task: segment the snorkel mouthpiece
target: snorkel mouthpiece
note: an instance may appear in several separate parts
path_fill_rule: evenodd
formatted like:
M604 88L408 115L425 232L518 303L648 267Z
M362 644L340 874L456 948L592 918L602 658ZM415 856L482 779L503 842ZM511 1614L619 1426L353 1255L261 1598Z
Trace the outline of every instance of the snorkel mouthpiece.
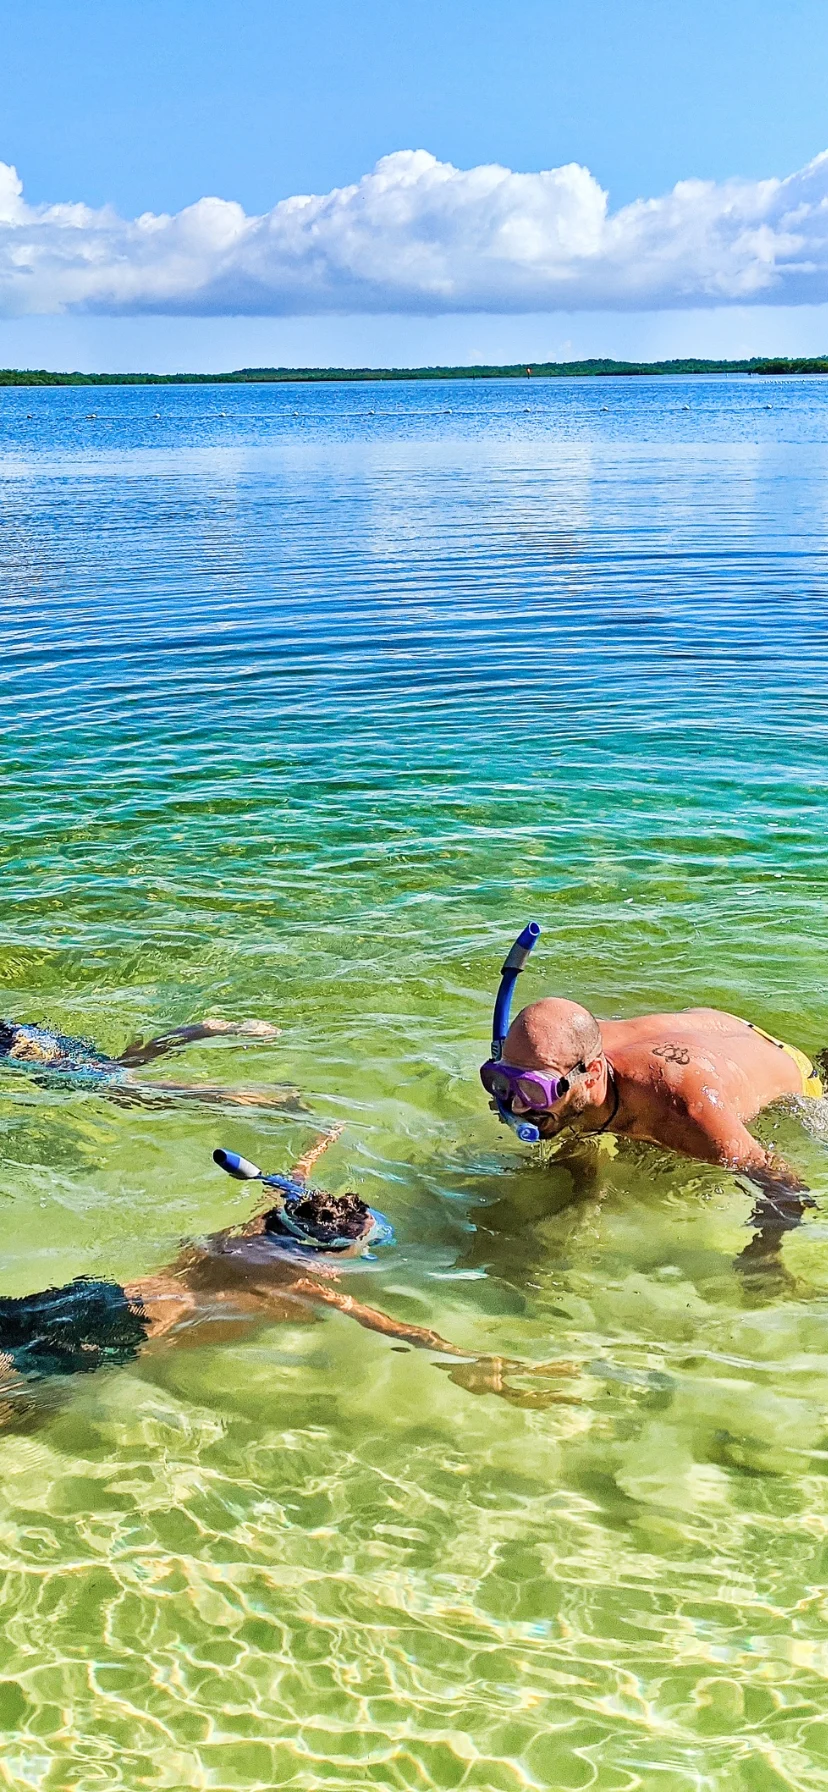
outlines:
M498 1106L500 1118L513 1128L518 1138L523 1142L529 1144L537 1144L540 1139L539 1129L532 1123L517 1120L505 1107L503 1103L499 1101Z
M495 1001L492 1025L491 1062L498 1063L502 1059L504 1042L509 1028L512 998L515 983L540 935L541 929L537 923L529 922L517 937L502 966L500 984ZM501 1122L511 1127L522 1142L532 1144L539 1143L540 1133L535 1125L512 1114L500 1097L495 1097L497 1109Z

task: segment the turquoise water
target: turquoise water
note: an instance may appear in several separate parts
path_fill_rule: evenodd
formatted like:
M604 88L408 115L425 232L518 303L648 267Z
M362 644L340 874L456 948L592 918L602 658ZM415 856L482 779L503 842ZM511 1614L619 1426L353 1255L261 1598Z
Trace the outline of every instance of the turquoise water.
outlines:
M169 1263L181 1239L247 1217L250 1197L211 1164L218 1142L285 1169L322 1121L347 1123L326 1174L391 1215L398 1245L346 1281L358 1298L482 1353L521 1357L525 1393L565 1392L570 1401L522 1408L456 1384L428 1353L404 1353L340 1315L220 1334L11 1403L0 1445L0 1545L7 1621L0 1651L1 1784L16 1788L506 1788L756 1792L828 1786L826 1543L828 1536L828 1116L772 1113L760 1125L810 1180L819 1206L785 1246L787 1282L749 1289L734 1270L750 1203L732 1178L642 1147L605 1154L591 1195L561 1161L537 1161L493 1122L476 1082L502 950L529 917L545 928L524 992L573 994L602 1015L709 1002L737 1010L809 1050L828 1043L825 540L828 511L828 388L817 380L661 381L7 392L0 397L3 1013L89 1034L104 1048L208 1014L275 1019L285 1031L274 1046L215 1040L147 1074L240 1085L296 1082L309 1116L166 1105L142 1111L0 1075L2 1294L19 1294L82 1274L131 1279ZM550 1358L576 1371L556 1384L531 1371Z

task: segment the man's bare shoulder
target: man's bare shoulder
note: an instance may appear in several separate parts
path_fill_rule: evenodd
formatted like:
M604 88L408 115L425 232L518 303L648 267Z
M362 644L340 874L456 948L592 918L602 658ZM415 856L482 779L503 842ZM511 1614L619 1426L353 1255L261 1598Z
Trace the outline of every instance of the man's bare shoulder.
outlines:
M792 1058L745 1021L717 1009L695 1009L672 1014L651 1014L628 1021L601 1023L604 1047L611 1062L622 1081L644 1093L646 1106L691 1110L699 1106L706 1110L720 1100L744 1121L775 1100L801 1089L801 1074Z
M725 1041L748 1031L744 1022L716 1010L700 1009L674 1013L650 1014L627 1022L601 1023L604 1047L616 1071L628 1086L635 1086L658 1105L664 1100L672 1107L684 1107L701 1099L705 1088L717 1095L730 1069Z
M621 1020L599 1021L606 1048L611 1050L611 1041L619 1045L636 1042L644 1044L664 1042L672 1038L685 1038L719 1040L743 1035L750 1030L744 1020L727 1012L711 1008L694 1008L673 1012L656 1012Z
M704 1086L718 1093L722 1087L726 1064L711 1043L681 1035L669 1028L666 1034L634 1039L612 1047L607 1043L606 1048L616 1074L629 1091L633 1088L646 1093L648 1100L666 1100L669 1106L682 1105L699 1097Z
M747 1023L736 1016L709 1007L669 1013L655 1013L620 1021L600 1022L605 1051L618 1069L623 1064L628 1074L644 1071L645 1066L666 1065L682 1068L696 1061L713 1070L721 1053L727 1054L735 1045L738 1053L753 1036Z

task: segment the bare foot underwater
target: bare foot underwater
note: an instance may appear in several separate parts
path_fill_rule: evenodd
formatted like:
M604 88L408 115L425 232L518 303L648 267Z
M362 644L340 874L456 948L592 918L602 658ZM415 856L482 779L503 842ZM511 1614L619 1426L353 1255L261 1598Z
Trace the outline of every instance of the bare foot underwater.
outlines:
M115 1059L102 1054L86 1039L61 1035L46 1027L0 1020L0 1066L24 1070L39 1081L95 1090L123 1103L159 1104L172 1097L203 1103L250 1107L304 1109L296 1090L286 1085L260 1089L233 1089L207 1083L143 1081L135 1076L134 1071L185 1045L217 1037L238 1037L266 1041L279 1037L281 1029L261 1020L245 1020L237 1023L209 1018L204 1021L176 1028L147 1041L135 1040Z
M798 1225L813 1200L797 1172L753 1137L747 1124L770 1105L787 1095L818 1099L824 1094L823 1083L806 1055L735 1015L709 1008L646 1015L623 1021L600 1021L578 1003L550 997L529 1005L509 1024L512 990L540 931L533 922L520 935L504 963L494 1014L491 1055L479 1072L493 1109L526 1142L555 1139L566 1132L583 1139L606 1133L649 1142L744 1175L759 1192L750 1220L758 1232L737 1261L746 1272L774 1266L784 1233Z
M402 1322L354 1298L340 1283L349 1261L394 1240L389 1223L350 1190L338 1195L310 1186L308 1175L342 1129L322 1133L286 1176L266 1175L232 1152L215 1152L219 1165L241 1180L260 1180L268 1190L267 1204L249 1221L184 1246L178 1258L164 1270L123 1285L85 1278L19 1298L0 1298L0 1423L14 1420L16 1396L34 1381L123 1364L152 1349L216 1342L218 1322L230 1336L259 1323L312 1321L324 1309L335 1309L367 1329L411 1347L431 1351L445 1360L452 1379L475 1394L492 1393L520 1407L544 1407L569 1398L550 1388L515 1387L506 1379L510 1373L550 1379L577 1373L568 1363L528 1364L492 1356L476 1357L429 1329Z

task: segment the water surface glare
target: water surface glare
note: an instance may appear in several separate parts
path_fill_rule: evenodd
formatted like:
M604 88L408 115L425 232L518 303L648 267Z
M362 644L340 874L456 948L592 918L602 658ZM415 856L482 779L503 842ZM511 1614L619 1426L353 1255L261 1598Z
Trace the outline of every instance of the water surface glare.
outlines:
M0 1541L6 1620L0 1645L1 1785L51 1792L152 1788L556 1792L770 1792L828 1787L828 1115L769 1114L761 1123L814 1187L818 1208L785 1246L786 1283L752 1290L735 1272L750 1201L732 1177L643 1148L603 1152L597 1193L555 1157L540 1163L493 1122L476 1083L503 949L529 917L545 929L522 994L571 994L603 1015L714 1002L813 1051L828 1043L825 531L828 502L828 385L815 380L663 380L1 392L2 1013L89 1035L107 1050L208 1014L275 1019L285 1030L275 1046L219 1040L190 1050L171 1073L231 1084L297 1083L308 1120L249 1109L129 1108L0 1073L0 1218L5 1296L87 1275L128 1280L169 1263L181 1240L248 1216L251 1196L210 1161L219 1142L285 1170L321 1120L347 1122L325 1176L389 1213L398 1244L342 1281L361 1299L480 1353L522 1358L524 1405L472 1392L430 1354L405 1351L337 1314L261 1326L7 1398L0 1444ZM552 1358L577 1371L558 1384L530 1371Z

